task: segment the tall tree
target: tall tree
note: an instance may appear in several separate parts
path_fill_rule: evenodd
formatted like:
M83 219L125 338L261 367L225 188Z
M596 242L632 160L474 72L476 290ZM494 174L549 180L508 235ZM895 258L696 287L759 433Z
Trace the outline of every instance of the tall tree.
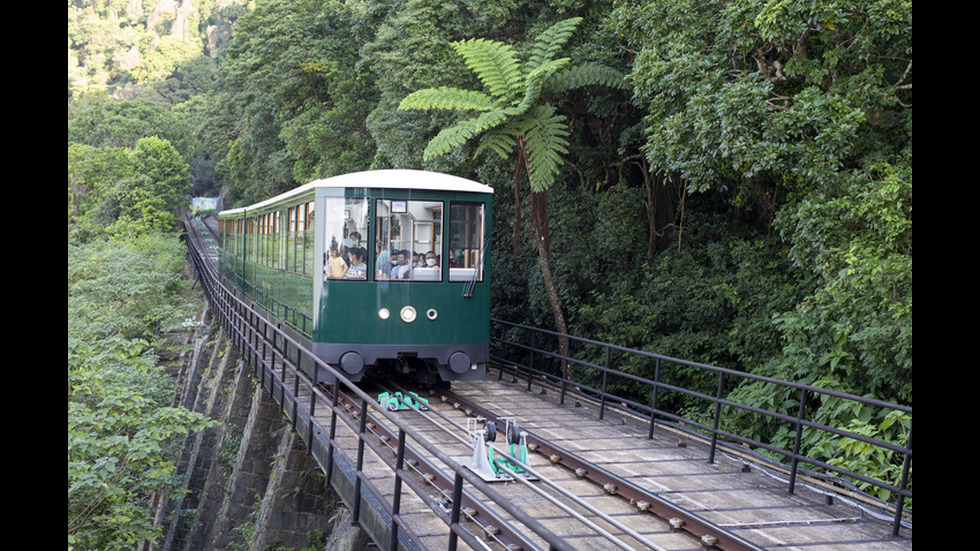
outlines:
M558 177L569 142L566 118L547 99L547 94L590 85L623 86L623 75L610 68L593 64L572 65L569 58L555 58L583 18L576 17L560 21L541 33L534 42L527 60L522 64L512 46L492 40L479 38L453 42L452 46L483 84L487 91L476 91L444 86L419 90L402 99L399 109L437 109L461 112L469 116L441 130L428 144L424 153L424 160L434 159L475 138L479 140L475 156L489 149L507 160L514 160L515 213L514 248L516 253L520 231L520 186L522 175L526 175L530 184L531 227L543 279L558 332L567 333L563 309L551 271L549 229L546 193ZM562 341L562 352L567 347Z
M727 0L646 2L635 0L617 0L610 20L635 56L631 74L637 102L648 109L645 125L647 161L688 183L689 191L714 190L731 195L738 205L756 208L790 245L790 260L821 278L819 287L792 311L773 318L784 335L784 360L773 363L765 374L778 377L839 382L855 393L911 402L912 210L912 0L794 1Z

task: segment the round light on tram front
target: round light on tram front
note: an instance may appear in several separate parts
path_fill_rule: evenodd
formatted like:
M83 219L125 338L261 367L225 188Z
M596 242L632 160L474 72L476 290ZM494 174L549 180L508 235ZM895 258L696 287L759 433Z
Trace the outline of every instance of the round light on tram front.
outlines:
M390 313L388 309L386 308L382 308L378 311L378 315L381 320L386 320L390 317Z
M416 318L417 314L415 309L410 306L405 306L401 311L401 318L404 322L409 323L413 322Z

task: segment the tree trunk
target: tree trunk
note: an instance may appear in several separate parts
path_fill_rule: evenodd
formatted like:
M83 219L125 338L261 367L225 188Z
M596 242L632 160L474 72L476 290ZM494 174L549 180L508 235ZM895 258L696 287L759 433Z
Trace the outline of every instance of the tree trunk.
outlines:
M545 287L551 306L557 332L563 335L567 335L567 329L559 296L554 282L550 265L550 239L546 197L546 193L532 190L530 195L532 226L533 228L532 237L535 241L541 271ZM559 352L561 356L566 356L568 351L568 338L563 336L559 338ZM568 369L567 361L563 359L562 364L563 379L571 379Z
M517 165L515 169L514 186L515 200L514 223L512 241L513 257L517 258L519 250L519 242L522 222L521 217L520 182L521 172L521 168L524 164L524 159L521 158L523 149L519 149L519 156Z
M647 194L647 211L649 223L648 246L648 257L651 258L666 247L665 243L660 241L660 237L666 237L674 225L674 211L669 191L665 184L655 175L645 171L645 183Z

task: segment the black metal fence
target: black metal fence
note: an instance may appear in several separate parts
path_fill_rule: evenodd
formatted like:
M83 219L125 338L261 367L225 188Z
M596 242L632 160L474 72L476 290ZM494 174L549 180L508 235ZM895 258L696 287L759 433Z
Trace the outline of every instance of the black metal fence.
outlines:
M898 535L906 510L906 502L912 499L910 475L912 455L911 422L912 408L808 385L789 382L661 355L499 320L491 319L491 359L502 365L513 368L526 377L529 391L533 380L559 388L561 403L570 394L594 400L599 403L599 418L610 408L622 409L647 419L651 439L658 422L681 423L710 439L708 462L713 462L720 440L744 445L784 462L789 472L788 492L793 493L801 469L821 479L831 475L835 483L868 485L890 492L895 498L895 504L880 504L894 509L893 535ZM867 436L839 427L828 426L807 417L813 400L829 398L887 411L908 414L908 431L903 445ZM803 450L804 431L818 431L826 438L849 438L890 454L901 464L899 480L879 480L809 456ZM795 395L795 414L763 409L730 400L728 391L744 381L760 382ZM727 430L722 425L723 413L759 416L766 422L776 422L784 433L794 434L791 451ZM661 406L666 392L700 404L699 411L711 413L700 420L686 418ZM713 390L685 388L672 383L670 372L679 369L696 372L700 381L713 380ZM615 365L636 365L643 362L651 364L643 369L620 370ZM650 373L645 377L634 373Z

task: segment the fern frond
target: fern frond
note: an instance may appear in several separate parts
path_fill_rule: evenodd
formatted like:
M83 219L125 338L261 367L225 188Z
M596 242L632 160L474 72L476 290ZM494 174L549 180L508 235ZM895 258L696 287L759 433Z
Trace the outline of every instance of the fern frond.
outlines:
M602 86L626 91L630 88L624 73L611 67L597 63L585 63L567 68L555 74L547 81L547 91L552 92L562 92L588 86Z
M524 139L528 154L528 174L532 189L536 191L546 190L552 185L564 162L561 155L568 153L568 131L565 117L556 113L554 107L547 105L540 105L529 111L527 115L522 118L521 125L524 130Z
M488 111L495 108L494 99L482 92L466 90L449 87L439 87L419 90L408 95L400 103L398 109L402 110L413 109L423 110L430 109L436 109L462 111Z
M527 70L531 71L535 69L553 58L564 44L568 41L578 24L582 21L582 17L574 17L556 23L547 29L537 37L533 46L526 65Z
M524 95L520 102L508 109L508 113L512 115L517 116L524 114L534 105L539 101L541 94L546 82L550 76L556 73L570 62L569 58L561 58L563 59L549 61L534 69L526 76L525 80Z
M504 132L491 131L484 135L480 140L480 142L474 153L474 157L480 155L484 150L489 149L498 154L502 159L507 160L517 146L516 138L508 133Z
M423 159L427 161L447 153L454 148L462 145L472 138L497 126L506 120L506 114L499 110L486 112L476 117L464 120L452 126L444 128L429 142L423 154Z
M471 69L484 84L490 93L504 104L511 102L520 89L522 76L519 62L512 47L496 41L479 38L450 43L457 53L463 57L466 65Z

